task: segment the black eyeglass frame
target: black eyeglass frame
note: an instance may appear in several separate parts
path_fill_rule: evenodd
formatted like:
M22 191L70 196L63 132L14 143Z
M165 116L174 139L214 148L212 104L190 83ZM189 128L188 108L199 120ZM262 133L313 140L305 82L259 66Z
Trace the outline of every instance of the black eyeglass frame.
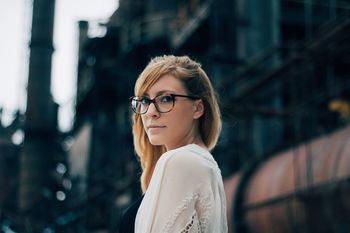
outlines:
M161 94L156 96L152 99L148 98L149 97L143 96L139 97L135 96L130 97L130 101L136 101L140 102L141 101L141 98L146 98L148 101L149 102L147 107L144 112L137 112L131 103L131 107L134 113L142 115L146 113L147 113L148 110L151 103L153 103L159 113L167 113L171 111L174 108L176 97L188 98L192 100L197 100L202 99L198 96L189 95L173 94ZM158 104L156 103L155 99L159 97L160 96L170 96L172 97L172 101L173 103L171 108L167 111L160 111L159 108ZM136 98L140 98L140 99L136 99Z

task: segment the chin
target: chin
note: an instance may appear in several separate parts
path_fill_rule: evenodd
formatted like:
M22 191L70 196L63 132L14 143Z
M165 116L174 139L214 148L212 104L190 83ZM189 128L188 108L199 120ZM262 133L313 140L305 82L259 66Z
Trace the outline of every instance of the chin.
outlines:
M152 145L157 146L164 145L164 141L159 138L151 137L149 137L149 141Z

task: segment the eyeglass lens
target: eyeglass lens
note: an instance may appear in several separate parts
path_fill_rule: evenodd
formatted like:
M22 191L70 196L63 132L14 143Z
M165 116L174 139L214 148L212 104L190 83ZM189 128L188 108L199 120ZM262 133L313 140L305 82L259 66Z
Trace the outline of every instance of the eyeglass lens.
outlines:
M132 100L132 107L133 111L139 114L143 114L146 113L151 103L154 103L156 108L159 112L164 113L171 111L174 105L174 97L170 95L161 95L156 97L152 100L146 97L134 97Z

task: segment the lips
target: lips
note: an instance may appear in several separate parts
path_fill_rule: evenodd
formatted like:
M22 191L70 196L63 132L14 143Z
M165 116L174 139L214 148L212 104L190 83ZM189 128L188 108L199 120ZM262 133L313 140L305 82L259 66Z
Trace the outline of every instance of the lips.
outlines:
M157 125L150 125L146 127L148 128L146 129L154 129L165 128L165 126Z

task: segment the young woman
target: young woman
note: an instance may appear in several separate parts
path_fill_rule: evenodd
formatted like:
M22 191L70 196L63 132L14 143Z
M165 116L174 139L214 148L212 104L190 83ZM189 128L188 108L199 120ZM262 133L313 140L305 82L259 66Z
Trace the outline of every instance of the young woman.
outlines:
M200 64L185 56L180 57L172 56L163 56L152 59L137 80L135 87L135 96L130 99L133 112L133 133L135 149L140 159L142 169L141 184L144 195L137 212L134 227L136 233L198 232L203 233L227 233L226 202L220 169L209 151L215 146L221 130L221 118L216 96L211 83Z

